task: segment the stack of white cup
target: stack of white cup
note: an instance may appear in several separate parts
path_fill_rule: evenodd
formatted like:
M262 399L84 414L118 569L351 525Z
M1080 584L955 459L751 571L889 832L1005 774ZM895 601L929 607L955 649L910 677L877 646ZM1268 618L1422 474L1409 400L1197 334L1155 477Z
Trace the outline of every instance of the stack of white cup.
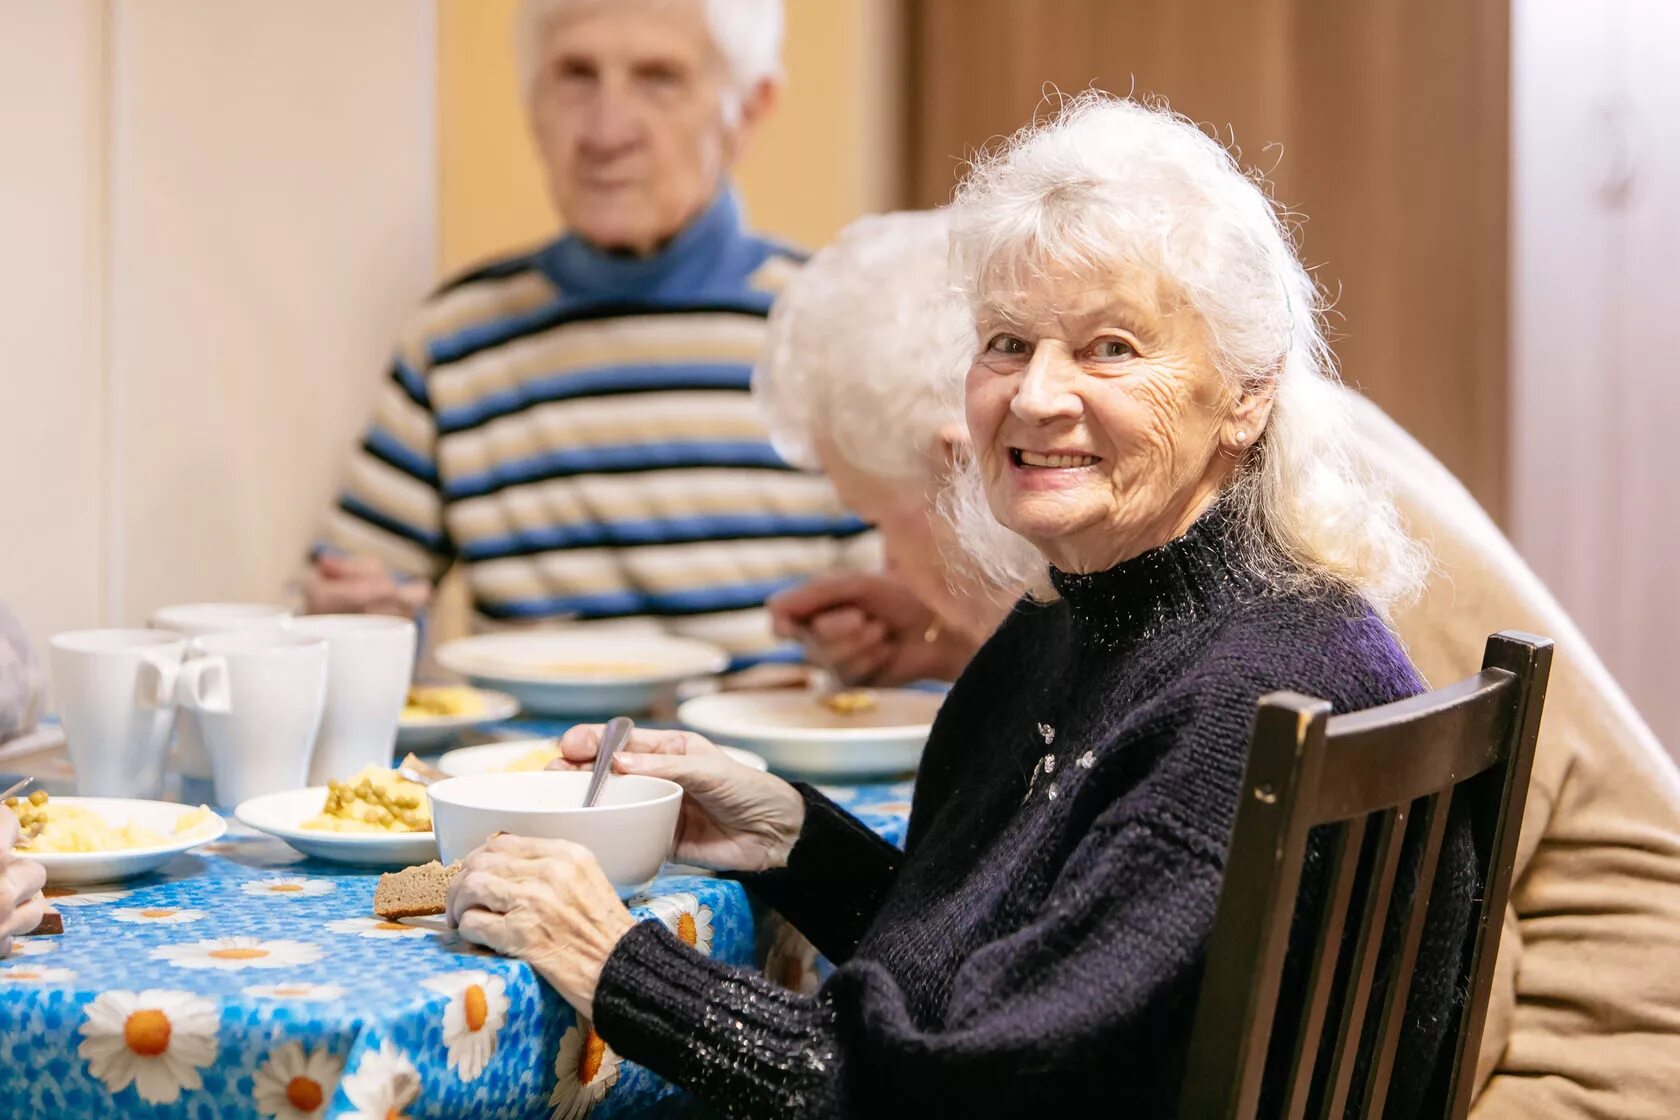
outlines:
M155 629L82 631L58 635L51 642L54 685L80 794L153 798L161 792L169 734L180 705L179 765L185 781L212 779L216 803L230 808L249 798L350 776L367 765L389 766L414 659L416 630L409 620L363 614L290 618L282 608L251 604L195 604L161 609L154 617Z

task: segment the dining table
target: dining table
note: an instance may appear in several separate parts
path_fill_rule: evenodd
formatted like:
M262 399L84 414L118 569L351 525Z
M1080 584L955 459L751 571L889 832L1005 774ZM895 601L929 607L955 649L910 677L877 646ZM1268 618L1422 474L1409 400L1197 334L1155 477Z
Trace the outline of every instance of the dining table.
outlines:
M243 1118L381 1120L396 1117L472 1120L708 1114L677 1086L617 1055L524 961L504 958L463 939L440 917L384 921L371 908L380 869L322 862L236 822L225 809L230 828L215 841L176 855L156 872L121 883L46 890L63 917L63 934L21 937L0 965L0 1114L47 1117ZM638 920L661 922L698 952L765 973L795 990L813 992L830 968L795 930L754 903L740 883L699 869L668 864L653 885L627 903ZM819 787L885 838L902 845L912 787L908 775L860 784ZM564 722L519 720L480 729L493 737L558 735Z

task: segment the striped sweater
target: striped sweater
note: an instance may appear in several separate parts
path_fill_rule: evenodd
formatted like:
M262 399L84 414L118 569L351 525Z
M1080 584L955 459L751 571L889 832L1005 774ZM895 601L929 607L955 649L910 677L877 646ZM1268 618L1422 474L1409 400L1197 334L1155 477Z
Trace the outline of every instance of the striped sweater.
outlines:
M654 258L612 257L569 235L535 252L498 261L449 284L423 306L401 338L373 420L355 456L321 548L376 555L401 574L435 580L455 561L465 565L478 623L492 626L562 619L599 623L650 620L662 630L717 642L743 663L793 655L772 638L762 605L767 595L825 570L868 561L873 536L840 506L825 479L791 469L774 451L748 389L773 296L800 262L795 252L745 231L734 195L728 190Z

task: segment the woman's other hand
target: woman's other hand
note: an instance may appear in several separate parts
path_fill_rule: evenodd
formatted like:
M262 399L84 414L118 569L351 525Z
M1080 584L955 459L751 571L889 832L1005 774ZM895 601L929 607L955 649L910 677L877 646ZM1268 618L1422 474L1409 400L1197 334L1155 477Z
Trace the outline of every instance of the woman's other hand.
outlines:
M616 772L666 778L682 786L685 794L680 812L675 856L679 861L724 871L758 872L784 866L804 824L805 806L800 794L787 781L735 761L705 738L691 733L637 728L612 760ZM560 740L562 755L550 768L572 769L594 762L602 729L598 724L573 727Z
M591 1018L593 998L601 971L616 944L636 924L589 850L572 842L497 834L466 858L447 895L447 918L466 939L508 956L525 960L585 1018Z
M802 641L812 662L829 667L848 683L888 686L919 680L955 680L976 652L978 643L941 619L907 588L889 576L875 573L847 573L817 577L771 597L767 603L777 635Z
M17 818L10 809L0 805L0 959L9 955L13 937L30 931L40 924L46 904L38 896L45 882L45 871L39 863L19 856L12 850L20 832Z

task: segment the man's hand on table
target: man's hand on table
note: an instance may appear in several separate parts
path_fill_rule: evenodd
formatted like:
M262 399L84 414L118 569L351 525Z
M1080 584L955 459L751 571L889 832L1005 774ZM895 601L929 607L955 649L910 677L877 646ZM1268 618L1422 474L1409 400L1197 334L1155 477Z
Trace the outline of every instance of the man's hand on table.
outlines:
M945 624L909 590L889 576L876 573L845 573L817 577L773 596L766 602L778 636L800 640L813 662L832 668L847 683L887 686L921 680L955 680L979 646L956 628Z
M19 856L12 850L19 834L18 820L10 809L0 806L0 959L9 955L13 936L29 932L41 923L45 907L44 901L38 896L45 882L45 870L39 863Z
M589 849L566 841L528 838L500 833L467 858L448 891L447 918L466 939L528 963L584 1018L591 1018L593 998L602 969L618 941L635 925L635 920L617 896Z
M424 580L398 580L381 561L371 556L323 554L317 558L303 585L306 612L311 614L362 613L385 614L413 618L427 605L431 595L431 585Z

